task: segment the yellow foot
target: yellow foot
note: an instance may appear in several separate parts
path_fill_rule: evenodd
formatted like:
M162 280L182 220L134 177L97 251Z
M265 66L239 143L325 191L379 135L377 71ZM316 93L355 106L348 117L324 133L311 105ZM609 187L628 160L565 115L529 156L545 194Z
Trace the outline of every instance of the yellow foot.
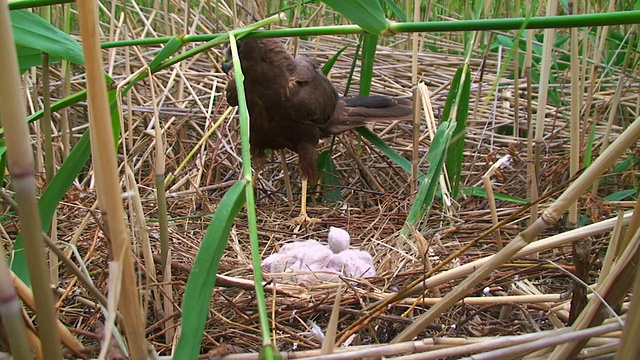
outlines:
M287 222L288 223L292 225L300 225L304 223L312 223L310 224L316 223L321 221L320 219L316 218L310 218L305 211L304 213L302 213L297 217L292 219Z

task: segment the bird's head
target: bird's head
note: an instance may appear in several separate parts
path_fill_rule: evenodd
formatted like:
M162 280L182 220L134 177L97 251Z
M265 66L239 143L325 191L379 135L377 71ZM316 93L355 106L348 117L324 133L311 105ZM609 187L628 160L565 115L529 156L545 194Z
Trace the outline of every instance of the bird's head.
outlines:
M227 74L229 74L233 67L232 57L231 53L231 49L230 46L226 46L224 50L223 51L223 62L221 65L222 70Z
M227 45L223 51L223 62L221 65L222 69L225 73L230 75L230 72L232 72L233 66L233 60L232 53L230 45ZM239 39L236 44L237 48L238 54L244 58L245 55L242 55L244 50L247 50L244 39Z

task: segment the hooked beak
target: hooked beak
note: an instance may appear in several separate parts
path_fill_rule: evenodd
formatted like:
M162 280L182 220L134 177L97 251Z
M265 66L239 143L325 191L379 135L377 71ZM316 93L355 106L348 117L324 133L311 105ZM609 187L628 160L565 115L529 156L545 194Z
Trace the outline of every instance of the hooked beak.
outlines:
M229 74L229 73L233 67L233 65L232 61L228 61L230 62L223 62L221 66L223 71L227 74Z

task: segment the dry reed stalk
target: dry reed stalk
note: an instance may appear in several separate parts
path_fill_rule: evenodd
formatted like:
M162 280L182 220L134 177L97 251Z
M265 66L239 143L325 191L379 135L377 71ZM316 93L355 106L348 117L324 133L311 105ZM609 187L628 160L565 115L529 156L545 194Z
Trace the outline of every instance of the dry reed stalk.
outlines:
M601 147L602 151L606 150L611 140L612 127L617 118L620 102L624 89L626 89L625 84L628 81L627 74L631 59L631 49L628 49L622 65L622 73L620 74L614 94L611 100L611 105L608 110L609 112L607 117L607 121ZM628 37L629 43L634 43L635 34L637 33L637 27L635 24L626 36ZM597 195L600 181L597 181L592 188L592 194Z
M488 360L497 358L512 359L522 358L523 355L557 344L563 344L578 341L600 335L603 335L621 328L621 323L610 323L612 324L603 325L583 330L570 332L568 328L564 329L554 336L548 336L540 339L499 350L478 354L473 356L474 359ZM553 355L543 354L543 358L554 358Z
M43 137L42 145L44 149L44 154L45 184L48 184L52 180L55 173L54 164L54 153L52 141L52 125L51 102L51 87L49 55L43 52L41 56L42 62L42 94L43 116L39 123ZM56 285L59 281L59 276L58 259L54 252L48 252L50 282ZM49 236L55 241L57 240L57 213L54 211L51 223ZM50 19L50 13L48 17Z
M609 274L612 267L614 263L614 259L618 258L626 247L620 246L623 242L622 234L623 234L625 227L622 219L624 215L621 211L620 213L619 211L617 219L618 220L612 230L610 237L609 245L607 249L599 275L599 279L604 280Z
M524 248L516 253L512 259L532 255L545 250L556 248L563 244L568 244L578 239L599 234L610 231L616 223L618 219L613 218L577 229L572 230L537 241L529 244ZM492 262L495 255L491 255L460 266L455 268L435 275L424 281L423 287L426 288L455 280L473 273L479 267L488 262ZM627 214L624 218L624 223L628 224L632 214Z
M148 357L144 333L143 317L141 312L132 259L131 243L124 222L124 216L115 155L113 151L113 132L111 127L110 114L105 80L102 68L102 58L98 36L97 6L95 2L82 2L77 5L86 63L88 96L93 159L95 166L97 192L100 206L108 218L107 224L108 234L111 241L113 265L109 268L116 271L116 277L110 287L116 294L110 293L112 315L118 304L123 316L123 322L127 335L130 353L134 360L140 360ZM123 277L119 283L117 274ZM121 297L113 296L121 291ZM107 337L111 335L111 331L106 331Z
M548 87L550 75L552 67L552 55L555 39L556 29L549 28L544 30L543 50L542 57L540 75L538 101L539 106L536 113L535 136L533 146L534 151L533 158L528 159L533 162L533 173L529 174L531 182L531 195L533 199L537 198L539 193L541 178L541 163L543 140L545 129L546 108L548 99ZM553 16L557 14L557 9L558 5L556 1L548 1L546 16ZM531 224L534 224L538 217L538 206L534 205L531 209L530 218Z
M481 305L502 304L513 304L554 303L566 300L566 295L560 294L537 294L535 295L501 295L481 297L465 297L458 301L455 305L472 305L477 306ZM442 299L438 297L433 297L431 298L424 297L420 298L406 298L399 302L399 304L427 306L433 306ZM383 298L389 294L377 295L379 294L373 294L372 298Z
M173 278L170 263L173 261L168 232L168 224L167 205L165 179L166 166L165 155L165 148L160 123L160 119L157 101L153 101L154 119L155 160L154 168L158 207L159 232L161 244L161 261L162 277L163 281L162 290L165 296L161 297L159 289L154 294L154 299L156 302L156 310L163 309L163 315L169 319L164 326L166 343L174 343L175 334L173 316L175 314L173 305L175 302L173 294L173 287L168 280ZM148 264L154 264L150 245L147 237L146 241L148 250L147 251L150 258L145 262ZM148 271L155 274L155 266L148 266ZM155 89L151 81L151 92L155 94Z
M581 112L584 89L583 84L581 81L584 68L580 67L579 44L579 32L576 27L571 30L571 41L570 45L571 57L571 99L570 138L570 148L569 173L571 177L578 172L579 168L580 150ZM575 227L578 223L578 202L574 202L569 208L569 215L567 221L570 226ZM573 7L573 14L578 14L580 11L579 3L575 3Z
M637 334L640 333L640 297L636 292L632 297L630 306L625 323L621 343L619 349L617 350L615 359L635 359L640 358L640 344L637 340ZM640 271L635 270L633 289L640 289Z
M341 298L342 294L342 284L339 284L337 289L333 307L328 325L325 333L325 337L322 344L321 351L321 355L327 355L333 353L335 350L335 344L337 332L338 325L340 316Z
M412 168L411 192L415 194L418 188L420 133L420 126L422 114L420 104L426 105L419 89L414 89L413 94L414 113L413 122L412 152L411 156ZM418 77L418 54L421 48L420 46L418 32L411 34L411 84L420 84ZM420 0L414 0L412 8L413 18L414 21L419 21L420 17ZM410 8L410 2L406 1L407 8Z
M55 334L61 339L62 343L76 354L83 354L84 347L81 342L72 335L69 330L60 320L56 320L56 329ZM12 283L20 297L27 307L31 309L35 309L37 305L32 290L14 274L12 274Z
M34 157L29 131L26 121L26 113L21 88L17 56L7 3L3 1L0 5L0 34L0 48L3 55L0 59L0 99L0 117L4 131L4 138L7 150L7 168L11 176L12 187L15 191L15 199L19 206L18 210L26 255L28 271L35 296L36 317L40 334L48 334L41 338L43 353L49 359L62 359L59 335L57 331L57 317L50 285L41 233L41 219L36 197L37 189L35 178ZM14 311L8 320L19 330L23 328L18 322ZM7 292L8 301L16 301L14 296L12 300L11 292ZM15 349L22 355L29 349Z
M3 332L7 329L13 329L7 333L7 338L9 347L12 352L13 358L24 359L31 359L33 352L32 348L37 349L37 354L41 356L41 347L39 345L31 347L29 343L28 333L23 318L23 313L21 305L12 281L12 274L9 267L4 246L0 246L0 292L4 299L0 307L0 316L2 320Z
M627 293L635 276L629 276L630 271L635 268L635 263L640 255L640 228L637 227L633 228L629 228L629 239L631 240L623 253L616 262L611 271L610 275L600 281L596 287L596 291L601 297L605 299L607 305L611 304L615 305L621 302L624 297ZM602 299L598 297L593 297L578 317L572 327L573 331L579 331L598 324L603 320L605 312L601 310L604 305ZM567 343L557 347L553 352L551 356L560 356L560 358L575 356L584 345L584 340L579 342ZM632 223L636 221L640 218L640 206L638 206L632 217Z
M71 148L70 134L70 122L69 109L68 108L64 108L61 113L60 125L61 141L62 150L61 159L63 160L67 158ZM71 63L63 59L61 66L62 89L60 97L64 98L71 94ZM71 22L69 18L71 13L70 8L70 4L63 4L63 15L64 31L69 34L70 30L70 24Z
M640 117L615 141L615 145L604 151L588 169L547 209L542 217L521 233L504 248L496 254L492 263L486 263L473 274L462 282L439 303L418 318L415 322L400 333L392 342L396 343L414 337L444 311L467 293L471 288L494 270L509 259L527 244L535 241L535 239L544 229L557 222L562 213L567 209L572 201L576 201L578 196L599 176L609 167L612 162L620 156L623 152L640 138Z

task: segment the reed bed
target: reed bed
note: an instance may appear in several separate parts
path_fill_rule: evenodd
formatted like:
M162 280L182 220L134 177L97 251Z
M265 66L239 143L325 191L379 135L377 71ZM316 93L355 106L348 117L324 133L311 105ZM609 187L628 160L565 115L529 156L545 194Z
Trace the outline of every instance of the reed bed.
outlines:
M578 265L573 241L585 238L590 242L582 281L599 290L617 264L608 253L617 224L630 223L630 214L616 222L616 215L633 210L636 201L609 199L605 196L623 190L638 189L638 141L611 168L628 159L636 159L629 169L602 177L596 193L584 193L577 203L582 225L575 231L562 220L539 235L542 240L529 245L477 285L411 341L391 342L398 334L500 249L494 234L477 239L478 235L493 226L490 199L467 193L447 207L438 199L424 220L407 234L405 222L416 192L410 176L354 131L322 142L319 152L331 147L340 182L341 201L323 202L324 189L312 196L318 200L310 204L309 214L321 221L293 227L288 221L298 213L300 190L295 153L272 153L256 183L257 223L262 259L277 251L286 243L309 239L326 240L329 226L341 227L350 233L353 246L371 252L378 274L374 278L298 284L287 274L265 274L265 289L274 342L286 358L346 359L388 356L402 359L455 358L546 358L556 346L585 338L580 358L611 358L620 345L623 325L633 301L629 292L601 325L577 332L566 331L575 316L569 313ZM128 230L134 241L134 262L142 306L146 313L145 337L159 356L169 357L179 335L181 302L189 273L205 233L222 197L241 176L240 129L234 116L218 122L228 107L223 96L228 77L221 71L222 47L217 47L155 74L137 84L122 102L123 132L118 150L119 164L127 162L136 186L124 196ZM530 224L530 212L520 212L529 196L527 141L532 135L539 86L527 86L526 75L514 76L502 52L486 52L478 47L469 62L472 79L461 188L483 188L483 176L501 157L510 156L512 160L491 178L493 190L501 195L494 204L498 220L508 219L497 231L506 245ZM200 352L203 358L256 359L262 344L255 300L247 214L242 209L234 222L219 270ZM57 211L55 240L103 294L110 288L109 244L102 230L103 216L96 208L95 174L89 165L61 201ZM591 135L595 156L604 140L611 143L640 115L638 72L611 65L603 76L587 80L585 90L592 98L592 123L581 123L582 159ZM546 104L538 183L541 194L550 194L537 205L541 214L572 181L569 169L571 79L569 71L557 69L552 87L557 100ZM98 301L78 280L78 275L61 264L54 281L59 319L83 345L83 352L66 355L95 357L104 345L104 319L97 307ZM427 85L438 122L455 73L465 61L459 35L425 34L418 38L424 50L417 55L419 81ZM152 9L139 8L140 18L129 18L125 31L114 25L118 20L107 8L101 7L102 42L163 35L170 24L176 29L192 27L197 34L222 32L224 15L218 20L206 12L188 11L172 2L181 12L161 15L168 22L148 26L137 20L148 17ZM412 52L406 48L410 35L400 34L385 39L377 49L371 93L408 98L412 97ZM357 40L354 36L321 36L302 39L284 39L293 53L326 61L346 45L329 76L340 93L357 94L358 70L352 84L347 84ZM165 145L166 174L172 174L166 188L171 278L162 278L160 234L154 166L156 160L152 118L162 124L162 140ZM118 83L151 62L159 46L133 46L103 50L105 69ZM372 124L371 130L405 158L412 157L414 128L410 122ZM1 228L3 241L8 251L21 227L5 195ZM337 293L340 304L336 340L340 344L330 356L320 352ZM443 266L429 278L417 289L382 312L372 312L376 303L393 296L436 266ZM87 104L82 102L68 109L72 147L87 127ZM39 69L23 77L33 112L41 102ZM429 165L424 159L432 141L423 122L418 129L420 169L426 173ZM53 101L63 97L64 74L53 65L51 84ZM53 129L54 162L58 167L65 155L61 129ZM621 76L625 79L612 126L608 127L608 113ZM69 85L72 92L86 87L84 72L74 68ZM44 186L44 151L36 152L36 180ZM148 238L156 268L150 267L141 238ZM293 178L293 199L287 195L285 172ZM566 67L560 58L568 52L556 48L558 69ZM169 312L160 302L170 298ZM637 247L637 236L628 246ZM589 289L587 299L596 296Z

